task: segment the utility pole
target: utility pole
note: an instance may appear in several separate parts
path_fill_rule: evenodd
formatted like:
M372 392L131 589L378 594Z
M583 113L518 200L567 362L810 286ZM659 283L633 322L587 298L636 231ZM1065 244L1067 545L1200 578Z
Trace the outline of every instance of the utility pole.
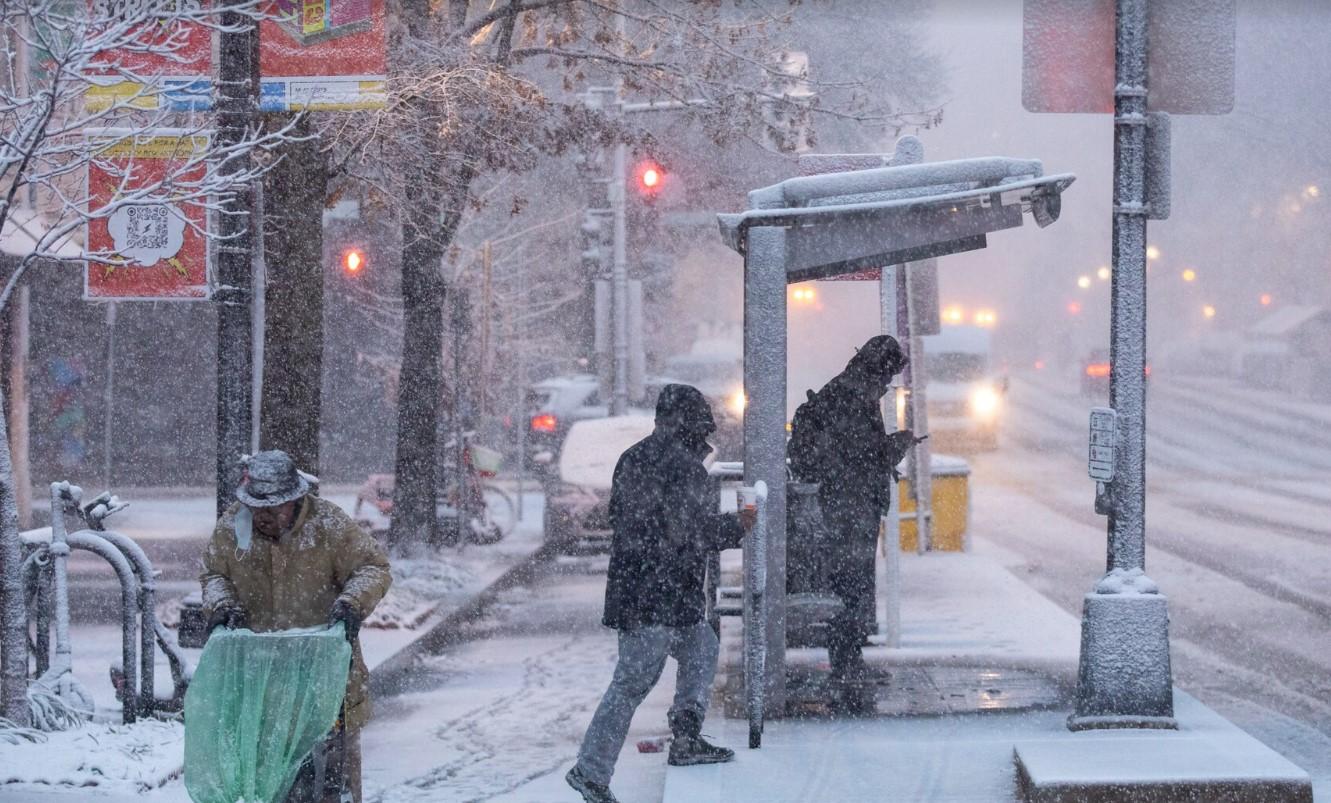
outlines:
M1147 202L1148 54L1147 0L1117 0L1114 101L1115 146L1111 307L1111 372L1110 403L1117 417L1113 477L1108 486L1109 508L1107 574L1085 598L1075 711L1068 724L1072 730L1125 727L1174 728L1167 599L1144 572L1145 540L1145 419L1146 233L1151 207Z
M240 456L249 451L252 431L252 278L255 217L253 188L247 184L236 186L227 214L220 214L218 222L220 237L215 247L215 301L217 305L217 372L216 507L219 517L230 503L241 478ZM227 9L221 12L217 114L217 137L223 148L242 142L258 110L258 43L257 20L247 11ZM232 175L250 170L250 156L242 152L231 157L226 170Z

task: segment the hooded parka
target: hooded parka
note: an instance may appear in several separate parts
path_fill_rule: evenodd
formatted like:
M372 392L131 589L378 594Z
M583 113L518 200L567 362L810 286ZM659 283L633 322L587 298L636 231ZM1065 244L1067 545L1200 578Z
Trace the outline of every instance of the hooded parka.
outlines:
M737 516L717 513L717 493L701 460L711 451L704 438L716 429L709 406L696 388L671 384L663 389L657 407L654 433L628 449L619 460L613 476L609 515L613 530L603 621L606 626L623 630L656 625L683 627L700 623L705 615L704 584L707 552L740 546L744 532Z
M237 548L234 519L241 505L233 504L219 520L205 553L201 581L206 612L237 606L247 614L249 629L260 632L327 625L331 606L338 598L348 601L362 618L367 617L388 590L392 580L387 556L381 546L335 504L316 496L306 495L292 529L276 541L255 533L247 550ZM348 731L358 731L369 719L368 674L358 640L353 643L353 656L345 703L345 723Z

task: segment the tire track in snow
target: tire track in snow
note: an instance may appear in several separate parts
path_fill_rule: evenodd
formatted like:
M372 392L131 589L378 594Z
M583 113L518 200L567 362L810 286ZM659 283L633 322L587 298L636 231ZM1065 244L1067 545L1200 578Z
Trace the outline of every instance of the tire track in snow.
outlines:
M1320 529L1270 517L1218 503L1215 498L1206 498L1179 488L1176 483L1147 479L1151 493L1168 497L1192 500L1175 504L1199 515L1222 522L1242 521L1271 529L1298 539L1321 545L1331 545L1331 529ZM1208 482L1242 480L1242 487L1271 496L1303 504L1331 507L1331 498L1274 485L1254 479L1248 474L1228 476L1205 471L1201 467L1213 467L1214 463L1204 462L1200 465L1190 460L1176 460L1173 455L1162 455L1160 449L1148 448L1148 466L1164 469L1183 478ZM1013 403L1025 413L1055 426L1065 437L1055 441L1081 453L1085 448L1085 433L1065 418L1023 399L1012 399ZM1041 427L1009 428L1005 435L1036 451L1048 452L1049 432ZM1149 444L1168 439L1151 429L1148 433Z
M1271 709L1298 718L1331 737L1331 703L1327 698L1328 666L1271 639L1308 638L1312 633L1271 630L1255 634L1226 620L1221 604L1194 604L1191 598L1171 594L1171 641L1195 647L1188 659L1199 653L1207 656L1212 667L1219 663L1239 670L1235 681L1250 683L1252 678L1266 678L1265 684L1252 684L1243 691L1261 697ZM1067 595L1067 579L1085 572L1081 557L1050 549L1050 543L1019 528L1010 528L992 539L1033 562L1026 573L1014 570L1014 574L1073 614L1080 616L1081 594ZM1009 481L986 474L986 479L1023 497L1059 517L1080 524L1099 524L1068 505L1061 505L1048 499L1034 482ZM1193 562L1159 546L1158 538L1148 545L1186 564ZM1185 673L1207 677L1208 668L1199 671L1185 658ZM1198 566L1226 580L1234 581L1227 568L1218 571ZM1058 577L1031 576L1032 571L1048 574L1047 563Z

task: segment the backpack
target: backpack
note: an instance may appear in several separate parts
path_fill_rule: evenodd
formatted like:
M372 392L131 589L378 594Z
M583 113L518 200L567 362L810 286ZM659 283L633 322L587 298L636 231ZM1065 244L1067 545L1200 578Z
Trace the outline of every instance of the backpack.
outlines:
M807 400L797 408L791 423L791 435L787 447L787 455L791 471L796 479L803 482L820 482L824 458L826 422L824 409L826 405L821 394L807 389Z

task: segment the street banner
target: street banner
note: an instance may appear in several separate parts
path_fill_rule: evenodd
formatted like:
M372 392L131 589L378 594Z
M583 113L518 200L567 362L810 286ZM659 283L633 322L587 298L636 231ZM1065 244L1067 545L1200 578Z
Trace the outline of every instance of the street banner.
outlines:
M380 108L385 104L386 58L385 35L385 0L270 0L260 30L261 109L265 111L344 110Z
M186 184L203 180L206 166L202 160L192 163L209 150L209 135L168 130L149 130L140 132L90 131L85 134L93 154L87 171L88 221L85 229L86 261L84 298L90 300L205 300L209 295L209 215L198 203L170 201L171 183ZM136 193L143 199L133 203Z
M211 107L212 28L202 22L210 0L177 0L169 9L164 3L162 16L154 22L143 26L130 47L104 51L94 57L87 73L89 84L84 100L88 111L101 112L119 103L134 109L178 111L206 110ZM88 0L87 6L95 19L111 20L126 12L138 13L139 0Z

